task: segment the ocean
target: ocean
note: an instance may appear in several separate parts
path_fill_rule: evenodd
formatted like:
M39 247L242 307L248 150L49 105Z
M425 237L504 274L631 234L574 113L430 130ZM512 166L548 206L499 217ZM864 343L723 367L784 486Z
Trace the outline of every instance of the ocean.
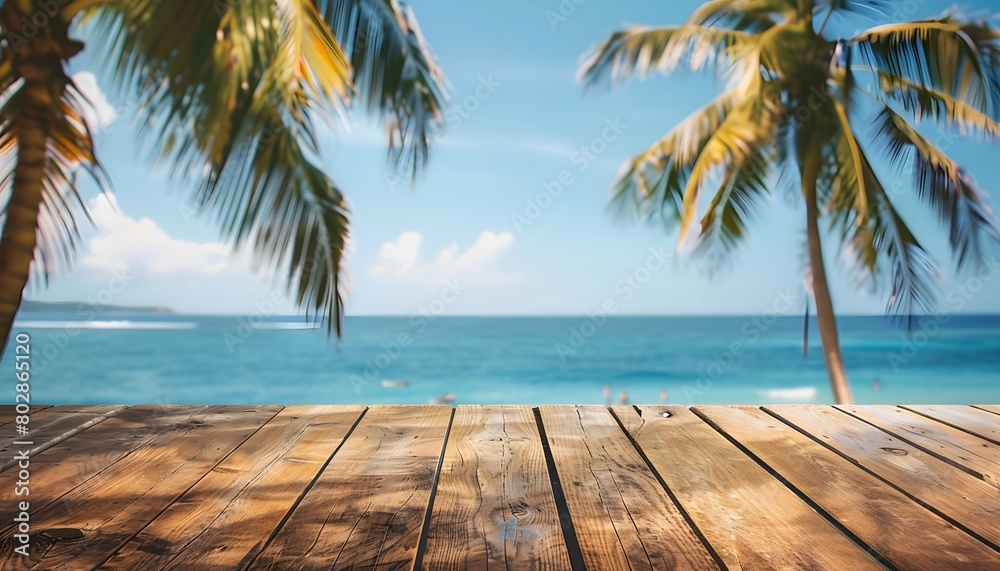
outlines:
M300 318L119 315L82 322L75 313L20 316L14 331L30 337L31 399L34 404L309 404L314 403L423 404L440 400L455 404L604 404L606 390L615 404L626 393L628 403L715 404L830 403L832 399L814 324L807 358L802 355L802 318L732 317L495 318L491 317L348 317L341 345ZM908 331L884 317L843 317L839 319L844 360L857 403L1000 403L1000 316L921 317ZM15 376L14 352L8 349L0 366L0 377L10 380L0 402L13 403Z

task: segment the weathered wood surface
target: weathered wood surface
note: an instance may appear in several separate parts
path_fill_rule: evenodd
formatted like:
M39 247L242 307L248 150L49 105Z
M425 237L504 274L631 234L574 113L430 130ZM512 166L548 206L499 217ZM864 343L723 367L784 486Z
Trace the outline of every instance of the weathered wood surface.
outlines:
M970 407L950 405L942 406L912 405L905 405L900 408L915 412L990 441L995 444L1000 444L1000 421L995 414Z
M133 451L147 445L153 440L168 438L171 432L179 430L186 431L190 425L203 422L205 412L209 407L135 406L39 454L30 458L31 475L35 481L44 481L44 485L30 487L30 505L34 513L115 463ZM0 503L0 536L12 527L11 523L18 510L14 502ZM12 490L19 479L16 469L0 472L0 489Z
M988 542L995 548L1000 548L1000 492L982 480L953 467L916 447L891 436L855 418L828 407L787 405L764 408L791 426L808 434L822 444L892 485L935 512ZM984 498L991 501L975 501L974 498Z
M972 434L899 407L877 406L845 406L840 408L861 419L943 460L968 471L1000 489L1000 446Z
M571 520L586 566L591 569L615 570L696 569L713 569L717 567L710 554L680 512L614 418L606 408L594 406L568 407L540 406L541 417L570 514Z
M116 554L101 568L128 571L138 569L174 569L225 570L238 568L242 562L257 555L263 540L274 532L347 435L365 409L360 406L294 406L283 410L207 474Z
M729 569L882 569L879 565L778 480L696 415L683 407L652 407L640 407L641 417L633 407L613 407L615 413L693 521Z
M268 546L250 568L286 571L321 569L407 569L414 567L426 516L453 410L444 406L375 406L370 409Z
M33 568L65 571L95 568L109 558L127 541L167 508L233 450L279 411L279 407L224 406L211 408L205 418L178 431L167 432L138 449L36 512L35 517L48 528L81 530L83 541L54 541L38 536L31 546ZM23 568L23 560L3 560L2 570Z
M756 407L695 407L695 411L722 433L741 444L745 450L769 467L837 523L894 566L914 571L938 571L942 569L976 571L986 568L995 561L996 551L917 503L912 502L906 495ZM922 537L919 543L911 540L915 537Z
M17 414L15 405L0 405L0 427L8 424L14 422ZM35 413L52 407L49 405L32 405L29 409L29 416Z
M1000 503L999 406L930 406L619 407L429 406L240 406L34 407L30 425L38 449L30 457L30 497L15 496L22 475L9 437L0 482L9 499L0 506L0 569L230 570L409 569L951 569L1000 570ZM29 558L16 554L18 501L30 501Z
M37 414L30 414L27 434L17 434L12 430L0 437L0 454L3 454L3 459L0 463L0 470L4 470L14 465L15 461L11 452L15 450L25 450L33 456L92 426L101 422L126 408L122 406L94 405L96 406L62 406L39 411ZM15 444L15 442L30 442L30 444Z
M499 406L495 407L461 407L456 410L435 496L422 563L429 570L504 568L550 570L569 569L570 562L534 412L528 406Z
M973 408L990 412L995 414L1000 415L1000 405L973 405Z

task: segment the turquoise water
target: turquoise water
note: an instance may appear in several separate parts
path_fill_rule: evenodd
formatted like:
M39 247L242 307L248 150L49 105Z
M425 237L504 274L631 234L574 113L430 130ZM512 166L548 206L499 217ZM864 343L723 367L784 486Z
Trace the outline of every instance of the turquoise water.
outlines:
M694 318L612 318L600 324L584 318L425 318L348 317L345 338L339 352L321 330L311 329L298 318L170 317L118 317L80 323L74 315L20 318L15 331L30 335L33 403L213 404L218 403L427 403L451 393L455 404L505 403L536 404L603 403L606 385L616 403L624 390L630 403L659 403L664 390L670 404L831 402L816 332L812 331L810 356L803 359L801 318L732 317ZM858 403L1000 403L1000 316L964 316L940 319L924 318L910 333L879 317L845 317L840 320L844 357ZM11 382L0 402L13 402L14 352L7 351L0 370Z

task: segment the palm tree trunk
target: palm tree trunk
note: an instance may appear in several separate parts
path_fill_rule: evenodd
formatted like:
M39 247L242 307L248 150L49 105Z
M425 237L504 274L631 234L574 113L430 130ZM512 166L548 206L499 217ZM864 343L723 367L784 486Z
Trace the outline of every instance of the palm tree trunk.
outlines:
M835 314L825 271L819 227L819 211L817 197L817 181L821 165L821 156L808 156L803 165L802 176L802 188L806 204L808 248L813 281L814 296L816 304L817 321L825 362L834 396L837 404L851 404L853 399L843 364Z
M29 277L37 243L37 227L39 212L43 197L43 181L45 176L50 110L53 104L53 98L48 86L51 75L43 65L23 74L27 83L21 88L27 90L24 94L31 103L15 117L13 129L18 141L18 157L15 169L11 199L8 205L6 221L0 241L0 337L5 347Z

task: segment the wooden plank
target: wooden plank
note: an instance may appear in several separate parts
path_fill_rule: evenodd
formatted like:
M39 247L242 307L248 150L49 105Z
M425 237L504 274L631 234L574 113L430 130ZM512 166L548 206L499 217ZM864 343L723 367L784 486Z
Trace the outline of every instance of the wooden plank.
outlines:
M941 460L858 419L826 406L800 406L787 405L765 407L765 409L801 430L897 487L951 521L976 534L996 549L1000 549L1000 491L981 480Z
M996 445L962 431L897 407L878 405L866 406L838 406L838 408L866 421L927 452L952 464L967 470L994 486L1000 488L1000 448Z
M693 409L763 462L861 541L898 569L917 571L963 570L978 571L1000 563L1000 554L864 470L756 407L740 406L736 407L697 407Z
M414 564L436 474L438 470L453 409L446 406L373 406L367 413L274 538L250 568L288 571L320 569L411 569Z
M902 405L901 408L914 412L946 424L955 428L965 431L996 444L1000 444L1000 419L994 414L967 406L943 405Z
M31 458L31 472L34 480L44 482L44 486L34 486L31 490L30 504L32 511L37 510L84 482L139 447L145 445L163 431L182 427L185 432L192 422L203 422L196 412L207 410L207 407L137 406L128 409L81 433L74 437ZM17 512L14 502L0 504L0 537L11 528L10 522ZM15 470L0 472L0 489L13 489L18 478Z
M569 407L544 406L539 408L549 445L567 503L573 528L578 539L587 568L611 569L716 568L715 562L612 415L605 408L593 406Z
M973 405L973 407L982 410L995 414L1000 415L1000 405Z
M33 456L103 421L126 408L121 405L97 405L93 406L61 406L41 411L37 414L30 415L27 435L0 436L0 452L5 458L0 464L0 471L6 470L18 463L13 454L4 454L15 449L28 451L29 456ZM19 445L14 442L31 442L31 445Z
M882 570L881 566L781 483L696 415L681 406L640 407L641 417L633 407L618 406L613 410L696 526L729 569L861 569Z
M17 416L16 409L16 405L0 405L0 427L13 422ZM31 405L28 414L30 415L52 407L50 405Z
M256 555L305 491L364 411L364 406L297 406L284 409L176 501L108 561L100 569L136 570L170 569L229 570L239 568Z
M686 521L615 419L606 408L595 406L542 406L539 410L550 449L566 500L572 526L578 539L584 562L588 569L614 570L621 569L718 569L710 553Z
M571 566L555 501L534 411L528 406L459 406L455 413L436 491L426 547L422 558L423 568L437 570L494 569L568 570Z
M133 452L32 515L34 533L50 529L68 528L83 531L84 539L75 542L52 541L35 534L31 543L33 569L57 569L61 571L92 569L101 564L246 439L279 411L281 407L212 407L202 423L190 425L185 431L166 432L148 445ZM25 561L19 557L0 559L0 569L24 569ZM2 539L11 541L5 534Z

